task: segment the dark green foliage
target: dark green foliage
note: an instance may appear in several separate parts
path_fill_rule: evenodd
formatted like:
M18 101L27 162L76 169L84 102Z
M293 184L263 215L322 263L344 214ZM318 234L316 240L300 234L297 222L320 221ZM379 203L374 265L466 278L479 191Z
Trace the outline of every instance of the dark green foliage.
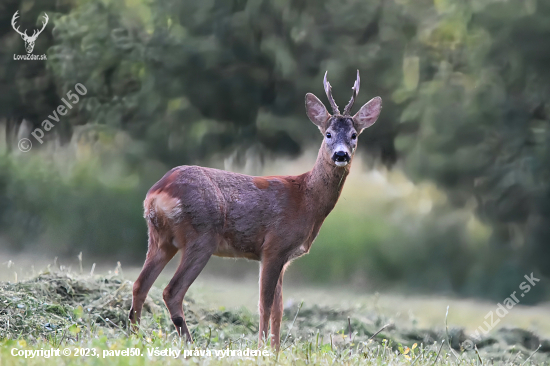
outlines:
M142 201L145 191L131 183L106 184L98 179L97 171L90 167L77 166L68 177L60 177L55 164L49 164L39 159L27 160L25 165L17 164L21 161L1 157L0 184L2 188L0 219L4 234L10 238L15 248L31 250L36 247L33 238L39 237L43 239L39 245L42 250L55 250L55 252L75 255L82 250L92 255L109 252L115 242L119 252L126 252L125 257L134 260L140 258L146 249L147 234L143 227L142 208ZM134 251L137 243L141 243L141 247ZM126 224L121 227L121 220Z
M17 247L30 246L33 239L43 237L60 252L77 252L86 247L97 254L113 250L141 258L146 247L141 201L148 187L172 166L184 164L216 165L229 155L238 160L252 153L261 161L277 156L296 157L304 147L317 144L320 137L304 115L304 93L313 92L324 100L321 79L327 69L336 101L342 107L349 99L357 68L362 76L358 105L379 94L385 102L380 121L360 137L360 150L389 165L398 162L416 181L431 180L444 190L454 208L476 206L478 217L493 229L490 241L472 246L464 234L464 220L445 224L439 211L413 235L398 227L393 234L383 218L372 234L364 227L345 247L322 245L314 250L333 258L327 267L319 257L303 262L317 278L348 280L365 264L383 281L404 281L462 293L501 297L526 273L538 271L548 274L550 259L550 170L549 90L550 80L550 4L544 0L465 1L359 0L284 1L280 0L134 1L83 0L26 2L11 0L0 6L0 46L7 51L0 59L0 116L8 125L8 138L14 139L17 122L24 118L36 128L78 82L84 84L89 92L47 137L75 148L80 160L68 173L39 159L0 157L0 221L3 234ZM30 28L46 10L51 22L38 40L35 53L48 53L48 62L15 62L11 54L24 52L22 42L8 24L18 8L24 25ZM116 178L104 179L114 170ZM79 150L88 151L81 160Z
M548 106L550 76L547 65L550 54L543 45L550 35L550 5L545 1L508 1L476 6L466 3L457 4L441 1L438 26L424 42L418 40L420 63L429 65L432 73L421 78L417 90L406 96L405 108L401 117L402 124L414 126L414 134L403 134L397 142L407 161L406 169L420 179L433 179L448 191L454 203L461 206L475 198L479 217L493 227L492 245L496 251L507 254L500 256L501 272L510 265L531 268L535 265L548 275L550 258L544 230L550 224L548 211L549 159L548 149L550 136Z

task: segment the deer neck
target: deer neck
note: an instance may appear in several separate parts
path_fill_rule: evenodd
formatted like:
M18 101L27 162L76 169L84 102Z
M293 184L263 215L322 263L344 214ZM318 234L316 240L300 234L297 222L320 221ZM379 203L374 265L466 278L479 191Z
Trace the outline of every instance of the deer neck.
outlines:
M351 162L346 167L336 167L331 160L325 153L325 145L323 141L316 162L312 170L307 173L306 184L307 195L310 201L309 207L316 210L321 213L326 217L334 207L340 195L349 172Z

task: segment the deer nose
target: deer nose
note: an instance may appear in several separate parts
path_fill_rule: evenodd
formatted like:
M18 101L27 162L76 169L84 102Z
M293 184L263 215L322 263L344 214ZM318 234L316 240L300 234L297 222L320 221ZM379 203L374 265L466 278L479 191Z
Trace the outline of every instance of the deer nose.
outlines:
M350 161L350 157L348 153L343 151L337 151L339 152L335 152L333 156L333 160L336 162L348 162Z

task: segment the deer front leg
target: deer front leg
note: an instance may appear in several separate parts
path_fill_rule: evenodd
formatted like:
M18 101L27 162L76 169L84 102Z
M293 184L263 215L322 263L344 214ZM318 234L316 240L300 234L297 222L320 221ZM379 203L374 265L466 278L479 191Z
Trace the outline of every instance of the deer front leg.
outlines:
M278 351L280 347L280 332L281 324L283 313L283 301L282 290L284 271L284 267L280 274L275 291L272 309L270 318L272 338L271 343L276 349Z
M269 335L268 331L276 290L285 262L274 256L273 257L262 258L260 273L260 290L259 311L260 315L259 332L259 340L258 345L260 348L263 344L265 338L266 342Z

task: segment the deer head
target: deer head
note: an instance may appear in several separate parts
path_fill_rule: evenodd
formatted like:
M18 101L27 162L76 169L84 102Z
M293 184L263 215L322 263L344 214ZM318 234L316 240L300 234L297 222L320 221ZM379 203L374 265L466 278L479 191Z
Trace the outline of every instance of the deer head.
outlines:
M309 118L319 129L325 137L323 144L325 156L330 160L338 167L344 167L349 164L357 146L357 137L363 130L373 125L377 120L382 108L382 101L380 97L375 97L365 104L360 109L354 116L350 116L351 109L359 92L360 82L359 71L357 71L357 78L353 87L353 95L341 115L332 95L331 86L327 79L327 72L325 75L323 83L326 94L333 111L331 116L321 101L314 95L310 93L306 93L306 111Z
M31 54L34 48L35 42L38 36L45 28L47 24L49 19L47 14L44 14L44 19L42 29L38 30L34 30L32 35L30 36L27 35L26 30L23 32L19 31L19 27L16 28L16 20L19 16L17 10L12 19L11 23L13 28L16 32L20 34L25 43L26 52Z

